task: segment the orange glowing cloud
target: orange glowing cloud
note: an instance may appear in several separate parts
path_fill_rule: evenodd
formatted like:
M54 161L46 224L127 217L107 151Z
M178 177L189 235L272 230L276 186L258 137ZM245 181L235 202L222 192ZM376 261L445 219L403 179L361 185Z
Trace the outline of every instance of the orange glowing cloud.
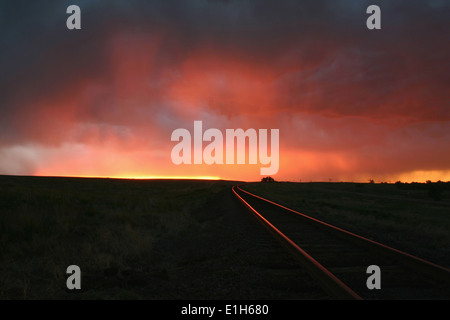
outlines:
M38 31L26 29L18 18L5 21L5 36L0 41L7 50L0 51L0 113L0 174L130 177L209 177L236 180L260 180L259 165L174 165L170 157L172 148L171 133L178 128L192 129L194 120L202 120L205 128L230 129L280 129L280 168L275 178L279 180L311 180L388 181L414 179L449 180L450 109L448 91L449 73L446 69L450 46L443 30L449 23L442 4L428 2L386 6L384 14L401 16L403 22L384 21L387 32L369 33L359 25L358 9L362 5L327 1L323 5L313 1L299 2L275 2L207 1L203 6L186 1L175 6L164 1L147 4L116 1L105 15L101 5L91 3L81 31L68 34L55 28L47 6L30 5L33 11L21 13L35 22ZM420 29L410 30L419 11L426 21ZM19 9L12 4L4 9L7 16L16 16ZM39 17L47 22L34 21Z

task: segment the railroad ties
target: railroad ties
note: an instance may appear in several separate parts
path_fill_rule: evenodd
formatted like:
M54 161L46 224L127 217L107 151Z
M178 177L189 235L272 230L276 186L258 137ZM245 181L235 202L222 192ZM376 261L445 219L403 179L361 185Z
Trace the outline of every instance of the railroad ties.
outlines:
M243 190L240 186L233 186L233 193L269 231L287 247L305 269L331 297L338 299L350 299L405 300L409 299L432 300L450 299L450 270L446 268L338 228L310 217L291 209ZM380 287L374 288L368 284L371 274L367 271L370 266L379 267Z

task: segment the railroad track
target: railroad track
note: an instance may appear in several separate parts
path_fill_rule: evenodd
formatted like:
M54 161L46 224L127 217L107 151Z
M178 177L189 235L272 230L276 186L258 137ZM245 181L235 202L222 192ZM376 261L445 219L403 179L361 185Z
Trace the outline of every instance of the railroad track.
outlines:
M445 300L450 299L450 270L419 258L365 238L320 221L244 190L239 186L233 186L233 192L236 196L268 230L288 248L308 272L330 296L339 299L381 299L392 300L396 299ZM368 266L378 266L380 271L380 289L373 288L369 289L367 282L373 271L368 272Z

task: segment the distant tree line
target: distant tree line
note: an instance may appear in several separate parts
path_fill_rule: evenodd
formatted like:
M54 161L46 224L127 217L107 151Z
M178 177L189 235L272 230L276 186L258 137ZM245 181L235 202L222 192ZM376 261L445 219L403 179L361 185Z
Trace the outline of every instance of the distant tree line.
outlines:
M444 191L450 190L450 182L444 182L440 181L434 182L427 180L426 183L413 182L409 183L405 182L404 183L400 181L395 182L395 184L398 188L408 190L426 190L430 198L434 200L442 200Z
M416 182L410 182L412 183L398 181L394 183L398 188L407 189L414 189L419 190L417 189L423 190L428 188L433 185L439 186L445 189L449 189L450 191L450 181L446 182L441 181L433 182L427 179L426 183Z

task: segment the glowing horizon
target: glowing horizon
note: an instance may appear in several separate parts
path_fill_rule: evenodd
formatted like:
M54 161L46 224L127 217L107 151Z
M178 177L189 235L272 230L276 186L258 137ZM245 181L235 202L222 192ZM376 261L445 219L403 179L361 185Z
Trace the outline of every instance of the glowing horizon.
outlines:
M426 183L427 181L436 182L440 181L445 182L450 182L450 172L434 172L413 172L398 176L387 177L386 179L380 178L368 179L364 178L356 179L326 179L308 180L296 179L278 180L281 182L302 182L306 183L311 182L330 182L337 183L335 182L350 183L368 183L371 179L376 183L394 183L398 181L405 183L410 183L414 182L419 183ZM103 176L77 175L28 175L34 177L47 177L70 178L85 178L108 179L151 180L215 180L234 181L257 182L261 180L263 176L261 176L256 179L228 179L217 176L165 176L151 175L147 176L133 175Z
M140 180L224 180L219 177L203 176L131 176L97 176L81 175L77 176L71 175L31 175L34 177L49 177L72 178L84 178L107 179L117 179Z

